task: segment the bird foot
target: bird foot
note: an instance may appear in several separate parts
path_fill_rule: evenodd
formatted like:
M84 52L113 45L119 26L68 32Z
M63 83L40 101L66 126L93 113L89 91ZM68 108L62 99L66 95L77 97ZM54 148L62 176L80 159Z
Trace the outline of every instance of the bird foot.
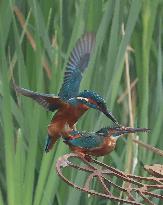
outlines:
M85 158L88 162L93 162L93 160L91 156L89 155L85 155L84 159Z

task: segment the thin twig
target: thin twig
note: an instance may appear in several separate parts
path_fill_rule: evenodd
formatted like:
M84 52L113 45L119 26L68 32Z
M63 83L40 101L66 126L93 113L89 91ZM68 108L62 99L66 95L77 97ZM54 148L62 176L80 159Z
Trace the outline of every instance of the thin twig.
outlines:
M23 30L22 34L23 34L22 36L24 37L24 33L27 37L27 39L29 42L34 51L36 51L36 43L32 34L29 30L27 26L27 22L24 17L22 13L18 7L16 6L14 6L13 9L20 24ZM43 67L45 70L49 79L51 78L52 73L50 68L49 67L48 62L45 56L43 58ZM14 56L11 62L12 62L12 65L10 66L12 69L11 71L13 72L13 69L14 67L17 60L17 58L15 54ZM30 15L31 11L30 11L28 16L30 17ZM21 38L20 43L21 43L23 38Z
M131 96L130 78L129 67L129 59L128 48L125 53L125 62L126 78L127 85L128 97L129 114L130 122L130 127L134 127L134 121L133 112ZM133 162L133 158L135 158L131 155L134 155L131 153L133 153L132 149L133 149L132 145L132 141L130 138L128 142L130 146L130 150L128 150L128 156L127 171L130 173L132 173L134 170L136 166L137 162L137 160L136 161L135 159L135 163ZM124 37L125 33L124 24L122 24L122 34ZM138 157L135 157L136 159L138 159L136 158ZM133 134L132 135L133 137Z
M128 94L128 90L126 87L126 89L122 94L117 100L118 105L119 104L122 103L122 102L124 99ZM131 82L130 88L130 90L131 88L130 93L136 85L138 81L138 78L137 78Z
M151 145L145 143L139 140L133 138L132 141L133 139L133 143L134 142L141 146L145 148L149 151L151 151L156 154L162 156L163 156L163 151L159 149L154 147Z
M35 52L36 49L36 44L34 39L30 31L28 30L25 19L22 13L17 6L14 6L13 9L16 15L18 20L19 20L19 22L26 34L28 40L32 47Z

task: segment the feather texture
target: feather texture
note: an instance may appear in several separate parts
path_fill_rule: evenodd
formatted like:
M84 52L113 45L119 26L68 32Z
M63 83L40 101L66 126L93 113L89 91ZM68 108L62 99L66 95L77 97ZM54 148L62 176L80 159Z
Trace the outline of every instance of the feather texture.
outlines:
M76 44L74 49L72 51L68 62L66 67L66 71L65 71L63 84L60 90L59 95L62 98L66 100L67 100L78 95L79 91L80 83L82 78L82 74L87 67L89 62L91 52L94 46L95 42L95 35L92 33L86 33L82 38L78 40Z
M70 145L71 145L83 148L88 149L99 147L101 146L99 145L102 145L104 139L104 135L100 135L95 133L82 133L81 132L80 137L72 139L65 138L65 142Z
M116 140L122 135L131 133L142 132L147 132L151 130L147 128L140 128L122 127L107 127L105 128L101 128L99 131L95 132L84 132L82 131L80 132L76 130L71 132L69 136L64 138L65 143L66 143L71 146L79 147L85 149L94 149L98 148L99 150L100 146L102 149L102 145L106 142L107 139L107 143L106 146L108 147L114 144L114 143L112 144L108 143L108 142L113 140L115 142L114 140Z
M16 85L14 85L15 89L17 93L25 96L28 97L32 98L34 100L42 106L49 111L53 111L52 112L61 107L64 102L58 97L54 95L50 94L44 94L31 91L27 89L21 88Z

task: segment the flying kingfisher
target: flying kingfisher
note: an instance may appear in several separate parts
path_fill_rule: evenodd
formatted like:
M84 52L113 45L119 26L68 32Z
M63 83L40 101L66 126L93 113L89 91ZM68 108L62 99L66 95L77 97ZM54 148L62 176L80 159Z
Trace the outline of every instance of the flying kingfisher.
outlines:
M144 128L135 128L120 126L122 127L109 127L103 128L96 132L82 132L75 130L72 131L70 130L67 137L63 137L64 141L69 147L73 152L77 153L83 157L87 159L88 159L92 158L88 156L103 156L111 152L115 149L117 139L121 136L125 134L139 132L146 132L150 131L150 129Z
M82 75L86 68L87 68L91 53L93 50L95 43L95 35L92 33L87 33L77 41L75 46L71 53L70 57L67 64L63 82L62 86L59 92L58 96L51 94L44 94L35 92L19 87L14 83L15 91L20 94L31 98L37 102L49 111L56 112L53 117L50 124L48 126L48 137L46 141L45 147L45 151L48 152L53 146L59 137L63 134L66 123L72 130L74 127L74 125L78 120L88 109L93 108L102 112L116 124L119 126L119 124L116 119L113 115L107 108L106 102L100 95L93 91L85 90L83 92L79 92L80 83L82 78Z

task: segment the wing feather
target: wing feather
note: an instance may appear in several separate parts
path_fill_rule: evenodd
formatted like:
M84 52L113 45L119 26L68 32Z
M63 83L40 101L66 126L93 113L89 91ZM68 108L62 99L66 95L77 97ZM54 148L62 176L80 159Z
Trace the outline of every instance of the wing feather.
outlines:
M81 133L80 137L70 138L72 139L66 138L64 139L67 144L72 145L78 147L80 147L86 149L97 148L101 146L103 141L103 138L105 138L101 135L97 135L94 133L86 133L88 134L84 133L82 134L81 132L80 135Z
M86 33L82 38L78 40L76 44L74 49L73 49L66 67L66 71L65 71L63 84L60 90L59 95L62 99L67 100L78 95L79 91L80 83L82 78L82 74L87 67L89 62L91 52L94 46L95 42L95 35L92 33Z
M14 85L15 90L17 93L22 95L28 97L32 98L34 100L42 106L49 111L54 111L62 106L64 102L57 96L50 94L44 94L36 92L31 91L27 89L21 88L16 85Z

